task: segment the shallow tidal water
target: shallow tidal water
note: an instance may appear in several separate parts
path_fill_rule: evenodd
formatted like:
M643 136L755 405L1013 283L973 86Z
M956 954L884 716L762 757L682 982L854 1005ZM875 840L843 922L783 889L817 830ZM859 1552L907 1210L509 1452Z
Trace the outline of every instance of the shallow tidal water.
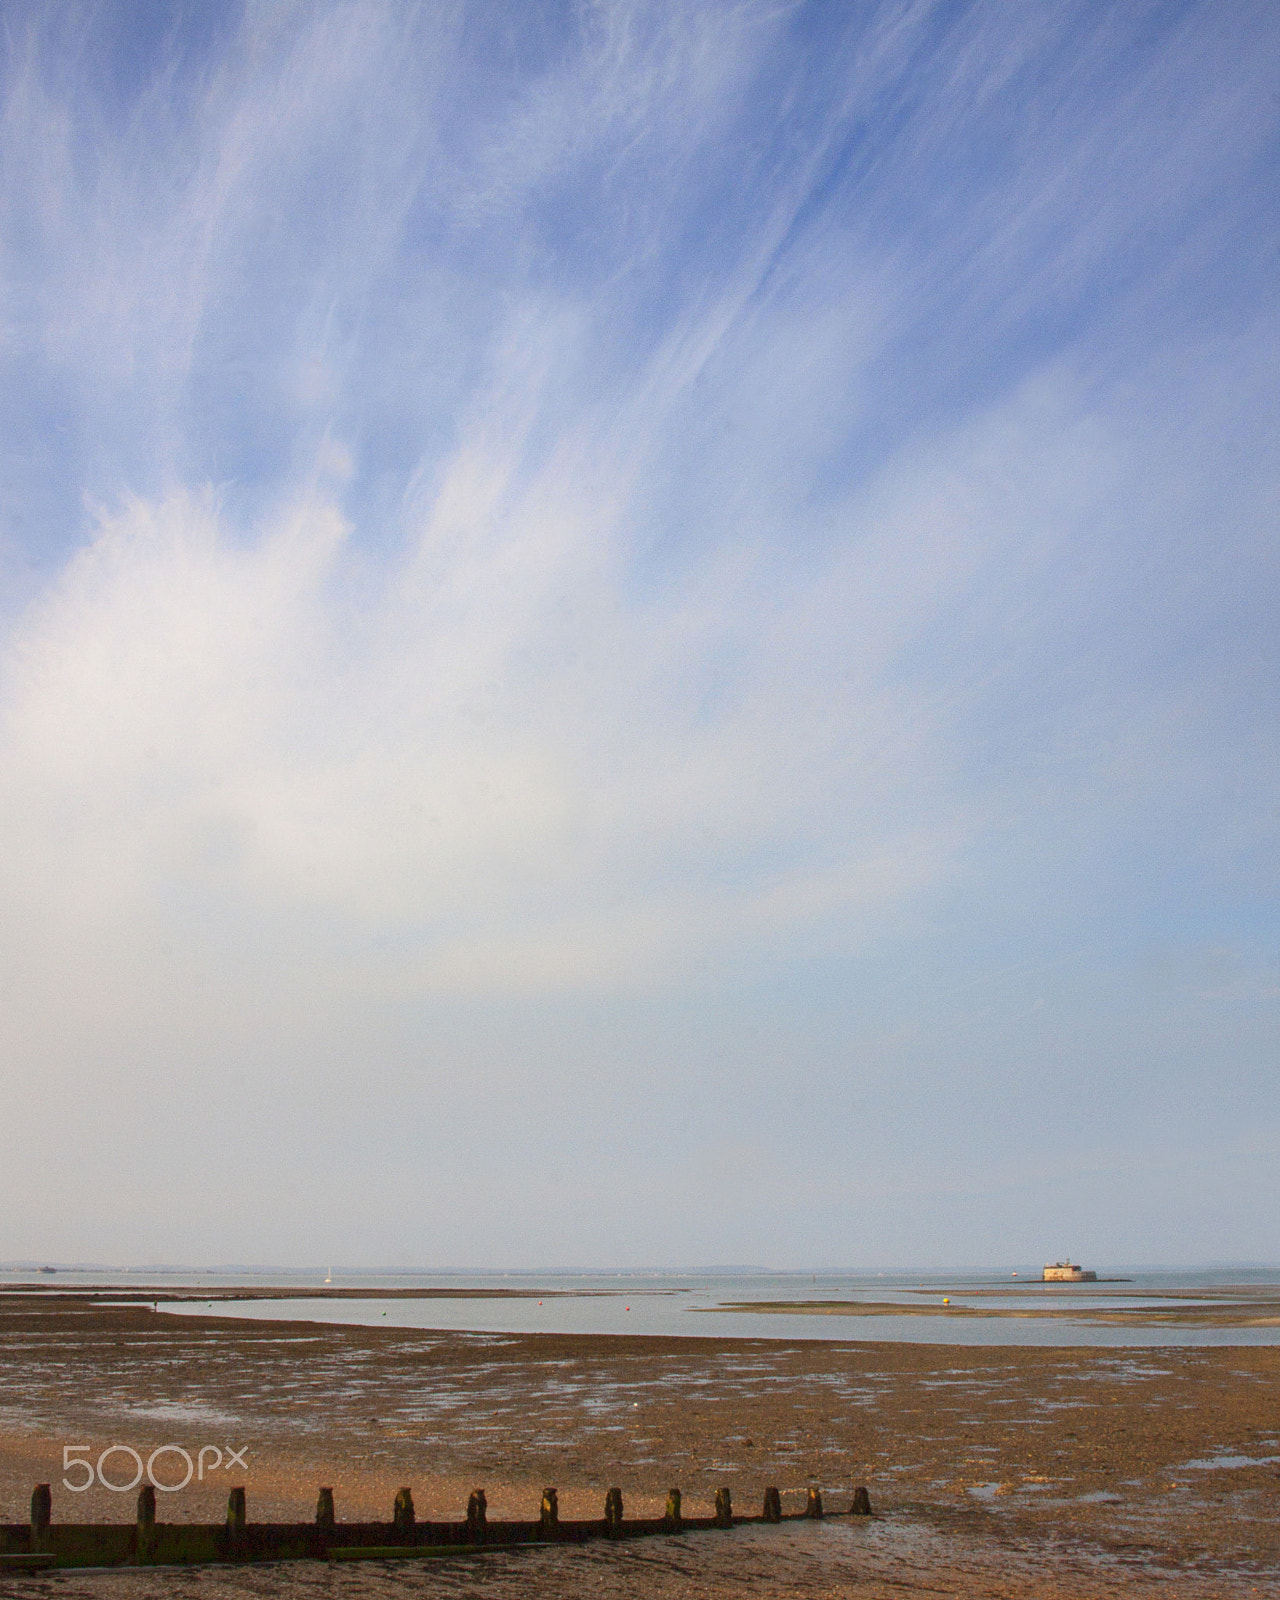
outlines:
M650 1335L819 1340L869 1340L927 1344L1127 1347L1280 1345L1280 1272L1132 1273L1121 1281L1047 1286L1028 1278L981 1276L758 1274L406 1275L402 1277L297 1276L297 1289L435 1289L432 1298L311 1300L282 1295L259 1299L194 1301L167 1309L268 1319L474 1332ZM819 1311L749 1310L751 1303L823 1303L840 1309ZM206 1287L216 1296L240 1280L192 1279L183 1288ZM294 1284L277 1273L263 1282L286 1290Z

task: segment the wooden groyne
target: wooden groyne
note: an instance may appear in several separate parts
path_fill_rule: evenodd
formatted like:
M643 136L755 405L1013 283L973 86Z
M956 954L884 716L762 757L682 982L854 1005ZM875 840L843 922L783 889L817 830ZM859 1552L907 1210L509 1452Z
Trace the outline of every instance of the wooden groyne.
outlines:
M0 1571L135 1565L173 1565L300 1560L388 1560L476 1555L485 1551L551 1543L577 1544L599 1539L626 1539L820 1518L825 1514L820 1490L810 1487L803 1511L784 1514L777 1487L766 1488L760 1515L736 1516L728 1488L717 1489L711 1516L687 1515L679 1488L670 1489L662 1517L626 1517L620 1488L608 1489L602 1519L560 1519L556 1487L545 1488L536 1520L490 1522L483 1488L471 1493L465 1518L456 1522L417 1521L410 1488L397 1492L390 1522L337 1522L333 1488L320 1487L314 1521L301 1523L250 1523L244 1487L231 1489L225 1523L157 1523L155 1489L148 1485L139 1491L135 1523L104 1524L54 1523L50 1484L40 1484L33 1490L30 1524L0 1524ZM856 1487L848 1514L871 1515L871 1505L865 1486Z

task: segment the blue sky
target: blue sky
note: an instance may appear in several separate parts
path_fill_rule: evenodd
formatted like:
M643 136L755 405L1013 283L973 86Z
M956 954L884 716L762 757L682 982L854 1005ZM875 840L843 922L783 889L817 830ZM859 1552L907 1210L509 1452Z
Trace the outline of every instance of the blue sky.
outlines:
M31 1131L0 1172L8 1258L506 1266L1026 1264L1070 1250L1096 1264L1278 1259L1280 1137L1277 715L1280 19L1267 4L390 4L5 7L0 134L0 1045L10 1122Z

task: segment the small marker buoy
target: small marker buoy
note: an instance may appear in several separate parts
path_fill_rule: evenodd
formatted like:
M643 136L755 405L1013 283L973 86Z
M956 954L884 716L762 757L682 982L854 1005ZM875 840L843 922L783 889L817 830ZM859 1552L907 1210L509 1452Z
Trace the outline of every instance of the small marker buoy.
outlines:
M950 1301L949 1297L943 1297L942 1303L945 1305L949 1305Z

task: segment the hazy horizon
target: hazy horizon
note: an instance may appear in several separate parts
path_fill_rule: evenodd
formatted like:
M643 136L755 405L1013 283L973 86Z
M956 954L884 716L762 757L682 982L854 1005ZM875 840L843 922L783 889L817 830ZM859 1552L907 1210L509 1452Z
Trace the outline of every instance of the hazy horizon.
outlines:
M612 1261L846 1258L1199 1260L1280 1255L1280 720L1280 405L1280 10L1261 3L907 0L845 8L774 0L418 5L392 0L85 6L11 7L0 49L0 1058L8 1123L0 1249L18 1259Z
M203 1265L179 1262L123 1263L99 1262L53 1262L35 1259L0 1264L0 1272L160 1274L239 1275L254 1276L277 1273L295 1277L451 1277L524 1277L544 1279L579 1277L623 1277L627 1278L771 1276L836 1278L920 1276L934 1278L997 1275L1002 1279L1040 1272L1044 1263L1029 1260L1018 1263L985 1263L843 1267L806 1265L784 1267L761 1264L692 1264L681 1266L627 1266L590 1265L570 1267L488 1266L354 1266L348 1263L290 1265L223 1262ZM1280 1262L1228 1260L1192 1262L1076 1262L1101 1275L1123 1273L1146 1275L1212 1275L1229 1272L1280 1274Z

